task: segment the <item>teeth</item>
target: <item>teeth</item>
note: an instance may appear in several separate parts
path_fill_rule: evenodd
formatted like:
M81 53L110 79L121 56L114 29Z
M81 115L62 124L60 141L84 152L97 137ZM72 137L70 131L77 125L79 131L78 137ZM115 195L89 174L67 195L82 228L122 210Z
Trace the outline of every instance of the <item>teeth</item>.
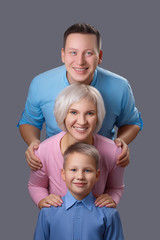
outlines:
M86 126L85 128L79 127L74 127L74 128L79 130L82 131L86 130L87 128Z
M82 69L77 68L73 68L76 70L81 72L86 70L88 68L82 68L84 69L80 68Z

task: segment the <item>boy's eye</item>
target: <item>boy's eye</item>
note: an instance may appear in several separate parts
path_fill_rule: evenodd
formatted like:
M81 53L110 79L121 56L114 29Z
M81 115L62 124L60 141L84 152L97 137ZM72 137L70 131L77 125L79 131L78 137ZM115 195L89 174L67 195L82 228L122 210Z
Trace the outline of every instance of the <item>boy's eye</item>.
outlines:
M72 172L75 172L77 170L75 169L71 169Z
M91 172L91 170L87 169L86 168L85 172Z

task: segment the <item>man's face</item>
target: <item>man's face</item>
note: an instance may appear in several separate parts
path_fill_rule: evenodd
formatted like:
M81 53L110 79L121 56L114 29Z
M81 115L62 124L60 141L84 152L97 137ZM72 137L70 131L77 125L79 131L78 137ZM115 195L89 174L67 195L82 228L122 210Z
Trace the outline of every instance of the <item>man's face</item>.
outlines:
M95 183L98 179L100 172L100 170L96 170L96 165L95 161L92 157L85 154L74 152L76 153L69 154L67 160L66 159L65 169L62 169L62 177L63 179L66 183L67 187L70 192L77 200L81 200L88 195L91 191Z
M92 82L94 75L95 70L98 64L100 64L102 60L102 50L98 51L97 40L95 35L93 34L88 34L72 33L67 37L66 42L65 49L62 49L61 54L62 62L65 64L67 72L67 78L70 84L77 83L77 82L86 84L90 84Z

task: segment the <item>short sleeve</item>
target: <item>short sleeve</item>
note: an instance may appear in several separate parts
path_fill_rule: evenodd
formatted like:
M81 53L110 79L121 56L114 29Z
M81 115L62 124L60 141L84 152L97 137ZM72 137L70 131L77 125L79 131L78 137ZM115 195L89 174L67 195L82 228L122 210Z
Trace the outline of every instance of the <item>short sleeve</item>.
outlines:
M142 130L143 123L139 113L135 105L135 102L131 87L130 86L128 82L129 81L126 81L124 86L122 98L121 105L121 110L120 114L117 118L116 123L116 125L118 128L125 125L138 125Z
M25 108L21 116L21 118L18 123L17 127L19 127L19 125L25 124L29 124L34 126L40 129L41 131L44 122L45 120L42 112L41 109L40 97L42 93L41 94L41 90L37 80L39 79L34 78L36 79L33 79L31 84L29 88L28 96L26 101Z

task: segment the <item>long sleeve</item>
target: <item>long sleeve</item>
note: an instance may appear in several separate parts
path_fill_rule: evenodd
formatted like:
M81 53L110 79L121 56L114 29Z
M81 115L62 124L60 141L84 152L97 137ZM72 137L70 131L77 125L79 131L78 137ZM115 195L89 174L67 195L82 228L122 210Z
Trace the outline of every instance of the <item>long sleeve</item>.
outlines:
M115 163L113 168L109 171L106 185L105 192L106 193L111 196L113 200L114 200L116 204L118 204L121 198L124 191L124 168L117 166L116 163L117 156L120 154L121 150L122 149L118 148L117 149L115 157Z
M43 168L42 170L32 171L31 172L30 177L28 183L28 190L30 195L32 199L38 207L38 202L49 195L48 186L49 185L48 182L49 181L48 178L43 171Z
M34 240L49 240L50 238L50 229L48 221L47 221L44 209L42 209L39 214L39 215L36 228L34 235Z
M105 233L104 240L124 240L123 232L122 227L122 226L119 214L117 210L116 210L112 212L108 218L106 225L106 229Z

